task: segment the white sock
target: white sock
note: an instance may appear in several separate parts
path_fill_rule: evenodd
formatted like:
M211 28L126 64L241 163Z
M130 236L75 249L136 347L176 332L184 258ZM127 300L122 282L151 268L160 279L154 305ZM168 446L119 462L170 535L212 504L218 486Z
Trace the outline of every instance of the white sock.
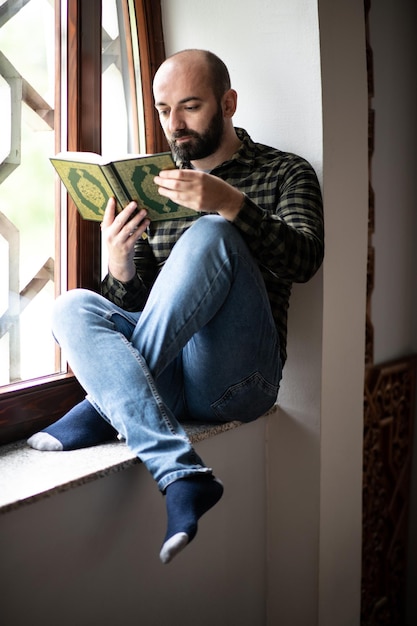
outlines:
M51 435L45 432L38 432L33 435L27 440L27 444L34 449L44 451L63 451L63 444L57 439Z
M164 543L160 552L160 560L165 564L169 563L188 543L189 539L188 535L184 532L179 532L174 535L168 540Z

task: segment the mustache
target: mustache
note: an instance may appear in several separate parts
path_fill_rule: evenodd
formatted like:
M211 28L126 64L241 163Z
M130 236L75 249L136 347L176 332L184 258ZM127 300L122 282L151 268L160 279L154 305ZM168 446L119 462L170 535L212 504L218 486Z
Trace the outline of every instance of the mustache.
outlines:
M189 129L180 129L182 130L175 131L171 136L171 140L175 140L184 137L190 137L199 138L200 136L197 132Z

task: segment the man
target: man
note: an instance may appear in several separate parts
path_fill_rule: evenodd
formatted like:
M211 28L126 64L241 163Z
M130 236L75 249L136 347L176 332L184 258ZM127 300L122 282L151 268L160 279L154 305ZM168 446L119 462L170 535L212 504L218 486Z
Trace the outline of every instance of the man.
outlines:
M300 157L254 143L245 131L232 126L237 100L225 64L211 52L187 49L165 60L154 78L155 107L179 169L163 171L155 178L160 194L195 211L195 217L152 224L133 201L116 217L114 200L109 201L101 228L109 253L108 274L102 283L102 296L85 290L73 290L57 299L52 330L88 397L54 425L30 438L29 444L38 449L66 450L100 443L119 433L151 472L166 500L168 527L159 557L166 564L196 536L198 519L221 499L223 487L192 447L179 421L192 419L206 422L249 421L256 419L275 403L286 353L287 311L292 282L306 282L320 267L323 256L323 225L321 195L317 179L310 165Z

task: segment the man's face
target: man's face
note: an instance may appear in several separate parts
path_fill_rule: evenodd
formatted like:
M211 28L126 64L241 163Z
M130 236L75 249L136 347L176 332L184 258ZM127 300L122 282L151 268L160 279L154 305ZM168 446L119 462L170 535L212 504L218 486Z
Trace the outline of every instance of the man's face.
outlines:
M206 75L201 69L194 66L183 67L173 66L169 65L158 73L154 83L154 91L155 103L163 130L173 153L182 161L194 161L208 157L217 151L221 144L224 131L224 120L221 104L217 102Z
M180 161L187 162L206 158L216 152L220 145L223 136L224 124L222 109L219 104L217 110L212 117L207 127L204 131L200 132L191 128L183 128L173 132L167 139L170 147L173 153Z

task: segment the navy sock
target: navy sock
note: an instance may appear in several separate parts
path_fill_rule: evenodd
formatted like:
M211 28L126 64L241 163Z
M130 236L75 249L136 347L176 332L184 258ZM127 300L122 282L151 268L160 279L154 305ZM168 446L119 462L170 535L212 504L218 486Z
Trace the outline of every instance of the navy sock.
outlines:
M70 410L69 412L56 422L40 432L35 434L28 440L28 444L32 447L39 450L73 450L92 446L116 439L117 435L117 431L98 413L89 401L85 399Z
M203 474L197 474L186 478L180 479L168 485L165 493L168 522L166 536L160 554L160 558L163 563L168 563L194 538L197 532L199 518L219 501L223 493L223 484L211 475Z

